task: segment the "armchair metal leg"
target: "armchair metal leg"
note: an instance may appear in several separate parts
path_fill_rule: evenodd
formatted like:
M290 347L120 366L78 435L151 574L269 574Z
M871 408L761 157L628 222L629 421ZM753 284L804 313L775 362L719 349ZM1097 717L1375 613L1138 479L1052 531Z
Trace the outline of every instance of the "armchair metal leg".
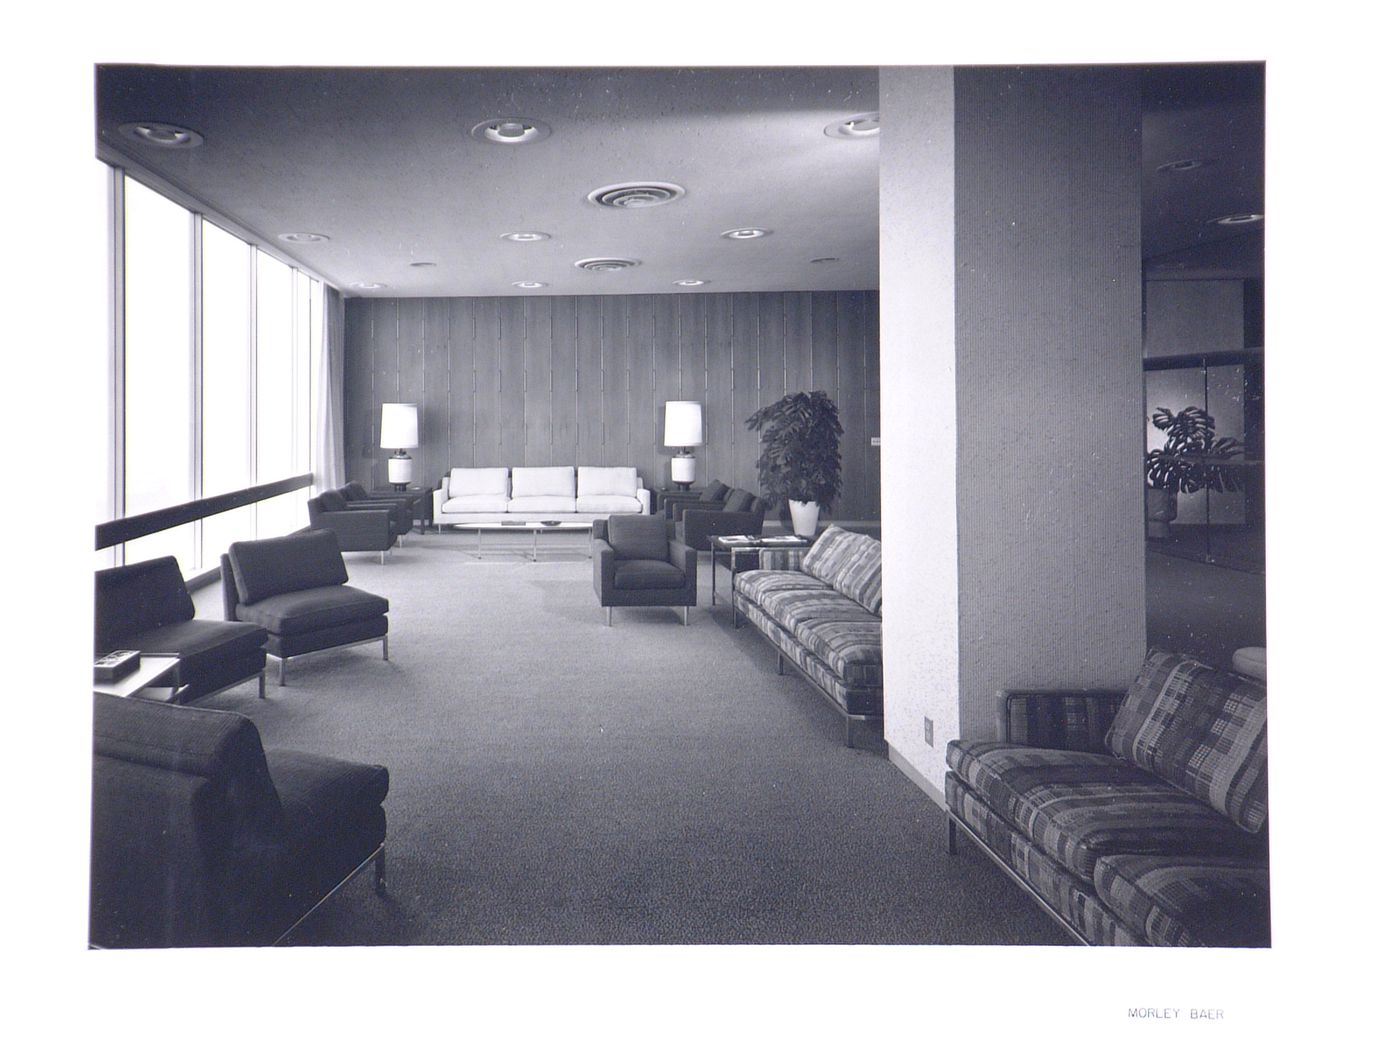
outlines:
M612 607L606 607L606 625L611 628L612 622Z
M386 867L385 852L382 846L376 856L374 871L374 888L377 895L384 896L387 891L385 871Z
M683 625L688 626L688 607L682 607L683 619Z
M779 652L778 655L778 662L777 671L779 675L783 675L785 666L783 653Z
M285 679L287 660L286 656L278 659L278 686L285 686Z
M258 674L258 696L261 700L266 698L266 668Z
M386 556L386 552L381 550L380 555L380 559L381 565L385 565Z
M382 640L382 649L383 655L382 657L384 661L388 661L389 657L388 644L388 637L386 633Z
M957 824L950 815L947 820L947 853L951 855L957 855Z

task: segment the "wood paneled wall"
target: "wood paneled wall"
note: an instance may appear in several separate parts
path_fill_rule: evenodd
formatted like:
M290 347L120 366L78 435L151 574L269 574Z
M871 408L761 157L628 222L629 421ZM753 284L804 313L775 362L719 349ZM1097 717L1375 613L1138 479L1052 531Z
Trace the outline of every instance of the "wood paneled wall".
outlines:
M378 448L379 406L386 402L414 402L420 406L420 448L413 452L415 483L433 483L454 466L633 465L653 491L668 483L671 450L661 444L665 400L696 400L703 404L705 443L696 449L698 483L716 478L757 492L758 435L744 427L749 415L789 391L825 389L836 401L842 420L843 495L830 517L854 522L879 520L879 449L871 446L880 418L878 292L827 292L674 294L645 296L353 299L346 301L345 438L348 477L384 484L386 453Z

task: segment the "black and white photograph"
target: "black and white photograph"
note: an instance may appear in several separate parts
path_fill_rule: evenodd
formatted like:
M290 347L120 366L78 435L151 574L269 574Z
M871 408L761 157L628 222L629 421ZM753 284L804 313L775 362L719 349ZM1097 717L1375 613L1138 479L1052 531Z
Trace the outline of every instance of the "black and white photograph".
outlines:
M1365 320L1379 298L1378 261L1312 240L1318 224L1375 224L1385 202L1318 188L1308 165L1377 187L1372 52L1314 90L1309 45L1227 12L1218 44L1143 19L1097 43L1039 11L1003 35L979 21L962 41L901 41L908 12L718 5L693 41L674 10L663 33L612 40L580 10L549 18L428 5L279 13L233 28L155 4L149 21L107 15L16 72L8 109L53 90L43 136L65 139L52 181L41 137L20 144L14 163L49 199L22 216L13 247L63 239L24 327L20 464L59 471L56 539L12 541L46 666L60 674L16 737L29 781L54 785L54 805L13 861L56 897L16 937L35 978L64 972L88 1007L54 1024L119 1045L172 1046L222 1014L213 1045L352 1039L549 1046L572 1037L640 1044L927 1042L1001 1029L1006 1043L1082 1035L1239 1047L1266 1035L1343 1033L1380 1006L1348 945L1394 926L1364 859L1342 866L1340 848L1376 842L1378 788L1341 782L1382 769L1388 686L1360 682L1393 618L1368 605L1394 574L1378 540L1376 448L1394 338ZM890 35L888 46L825 36L803 17ZM1331 110L1332 93L1355 74L1354 111ZM1347 168L1330 142L1366 157Z

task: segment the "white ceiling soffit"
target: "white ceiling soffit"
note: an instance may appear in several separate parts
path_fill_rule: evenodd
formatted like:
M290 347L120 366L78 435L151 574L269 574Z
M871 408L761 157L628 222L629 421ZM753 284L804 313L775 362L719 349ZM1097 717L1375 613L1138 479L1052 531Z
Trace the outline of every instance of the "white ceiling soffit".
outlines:
M98 145L103 160L144 169L280 249L349 293L355 284L384 283L380 296L685 293L678 280L703 280L705 291L841 290L878 288L878 135L833 138L824 128L878 109L878 72L873 68L566 69L290 69L103 66L98 69ZM679 188L671 201L645 206L606 207L588 200L594 190L632 183ZM198 132L204 143L194 148L162 148L120 134L121 124L157 121ZM536 122L548 131L518 144L491 140L512 135L471 134L483 122L514 119ZM581 268L576 262L600 257L638 261L622 269ZM741 226L771 229L771 236L736 241L720 235ZM309 244L279 241L279 234L320 233L329 239ZM518 243L503 233L546 232L549 238ZM521 289L515 282L539 282L539 290Z

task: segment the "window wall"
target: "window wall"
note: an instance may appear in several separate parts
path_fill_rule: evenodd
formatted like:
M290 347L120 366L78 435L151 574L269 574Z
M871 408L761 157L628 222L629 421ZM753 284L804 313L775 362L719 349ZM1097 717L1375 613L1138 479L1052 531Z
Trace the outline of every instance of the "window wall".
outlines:
M273 257L203 216L191 212L119 171L114 171L114 266L118 268L112 407L122 423L114 430L112 518L129 516L311 472L312 369L321 337L323 290L321 282ZM218 557L235 540L286 534L307 525L304 489L126 543L113 554L116 564L173 554L187 577L218 566Z

